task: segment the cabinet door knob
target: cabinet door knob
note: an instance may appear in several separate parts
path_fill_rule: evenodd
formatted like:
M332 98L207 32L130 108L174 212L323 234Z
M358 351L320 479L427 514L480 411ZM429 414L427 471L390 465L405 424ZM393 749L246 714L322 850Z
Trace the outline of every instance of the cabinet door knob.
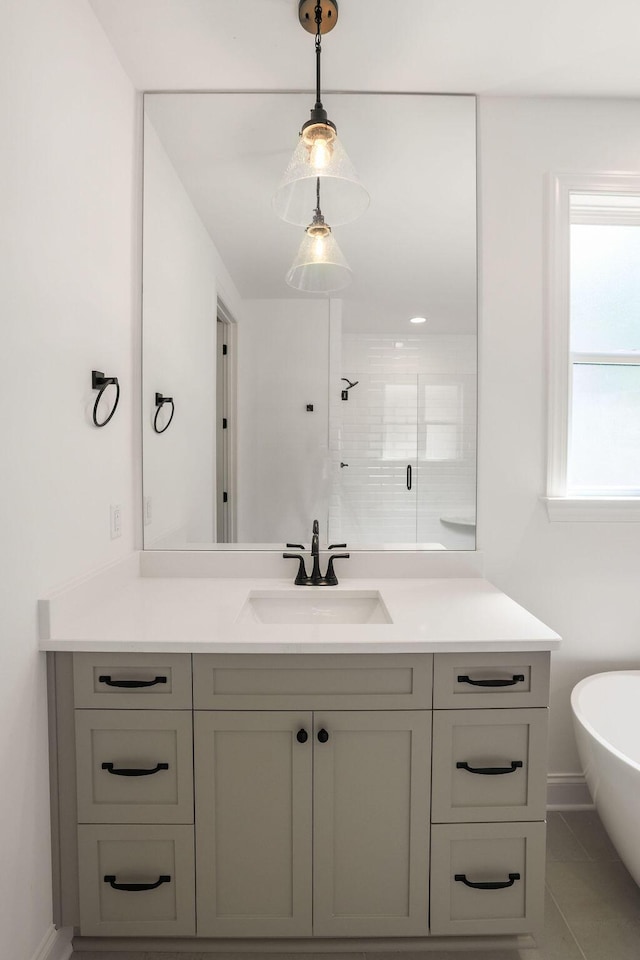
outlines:
M318 731L317 738L320 743L326 743L329 738L329 733L323 727Z
M296 737L297 741L302 744L307 742L308 738L308 735L305 729L302 728L297 732Z

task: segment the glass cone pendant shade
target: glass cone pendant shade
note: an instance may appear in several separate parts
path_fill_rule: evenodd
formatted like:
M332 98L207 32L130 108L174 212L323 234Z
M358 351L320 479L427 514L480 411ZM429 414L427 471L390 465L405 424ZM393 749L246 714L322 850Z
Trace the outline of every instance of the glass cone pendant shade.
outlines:
M309 210L314 208L317 181L319 177L322 184L323 211L327 220L335 226L353 221L365 212L369 204L369 193L362 184L332 125L319 123L306 125L272 201L275 213L286 222L304 226L308 223Z
M314 229L313 223L307 230L299 248L297 255L286 276L286 281L289 286L307 293L329 293L342 289L351 282L351 270L328 225L322 234L308 232Z

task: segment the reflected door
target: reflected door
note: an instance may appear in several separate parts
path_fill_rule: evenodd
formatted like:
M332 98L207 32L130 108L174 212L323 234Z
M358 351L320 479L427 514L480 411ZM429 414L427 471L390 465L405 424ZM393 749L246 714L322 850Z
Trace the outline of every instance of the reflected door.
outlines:
M415 548L416 544L438 549L475 549L475 468L476 378L474 365L470 364L468 373L388 374L379 379L367 372L353 377L359 384L348 392L348 399L333 405L331 435L333 482L329 521L329 541L373 547L383 544L388 548Z
M475 511L476 481L475 460L476 384L475 369L471 366L468 373L418 375L417 380L417 469L415 475L417 507L417 542L438 542L448 549L475 550Z
M378 379L369 373L352 375L357 385L348 391L348 399L333 403L331 433L333 483L329 519L329 541L359 545L397 547L415 547L417 536L417 470L418 464L417 395L417 381L414 375L399 374L391 378Z

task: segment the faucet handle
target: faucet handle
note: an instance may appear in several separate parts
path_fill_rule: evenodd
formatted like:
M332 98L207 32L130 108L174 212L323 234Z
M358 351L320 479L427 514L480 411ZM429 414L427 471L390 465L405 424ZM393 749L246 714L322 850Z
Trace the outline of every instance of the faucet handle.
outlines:
M307 575L304 558L302 555L289 553L286 552L281 555L286 559L297 559L299 563L298 571L294 581L294 585L308 585L310 581Z
M305 546L303 544L291 543L286 543L286 547L289 548L294 548L302 550L305 550Z
M345 548L347 547L347 543L336 543L328 545L327 550L331 550L339 548ZM291 545L286 545L289 546Z
M335 559L346 559L350 557L350 553L342 553L340 554L332 554L329 558L326 573L324 580L324 585L338 585L338 579L335 573L333 563Z

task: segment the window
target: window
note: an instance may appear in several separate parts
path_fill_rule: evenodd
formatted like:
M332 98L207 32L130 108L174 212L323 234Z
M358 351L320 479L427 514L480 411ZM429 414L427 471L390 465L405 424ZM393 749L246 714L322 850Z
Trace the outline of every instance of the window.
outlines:
M431 461L447 461L456 460L461 457L461 431L463 415L462 389L461 385L445 383L426 383L423 387L422 396L423 400L422 419L424 426L422 433L423 449L418 450L420 459Z
M549 365L550 377L548 505L550 519L640 519L640 177L622 175L610 177L557 177L553 183L553 211L550 244Z

